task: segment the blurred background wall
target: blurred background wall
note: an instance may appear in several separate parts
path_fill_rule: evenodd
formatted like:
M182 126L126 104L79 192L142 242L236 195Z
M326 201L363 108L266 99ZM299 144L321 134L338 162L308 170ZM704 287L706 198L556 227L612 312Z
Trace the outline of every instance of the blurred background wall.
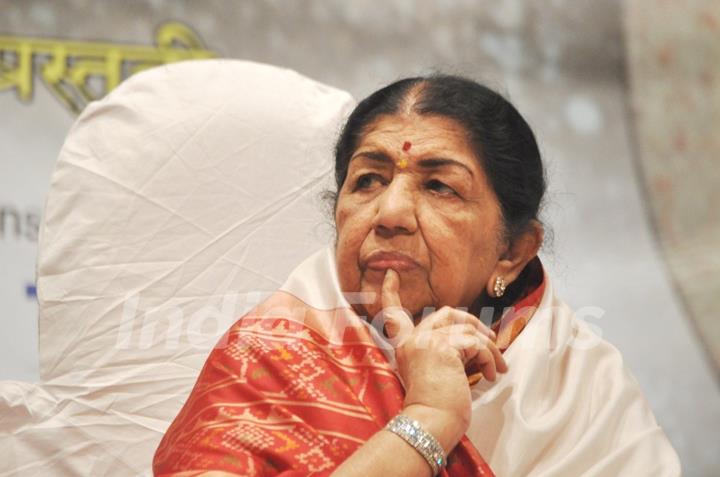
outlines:
M547 165L550 186L544 218L553 235L542 255L561 296L575 308L595 307L603 312L585 317L604 337L619 347L682 460L686 475L720 475L716 446L720 439L720 393L717 380L720 357L720 326L711 308L720 291L720 21L720 4L715 0L670 1L656 0L381 0L232 1L136 0L112 1L54 0L0 0L0 38L37 38L154 46L160 26L172 20L192 28L204 47L218 56L278 64L350 92L358 98L399 77L438 70L469 75L507 94L534 127ZM17 58L4 52L0 58L0 301L0 379L37 381L37 307L33 293L37 233L53 163L76 114L66 99L42 81L41 58L36 60L31 95L12 84ZM105 83L89 80L88 93L101 96Z

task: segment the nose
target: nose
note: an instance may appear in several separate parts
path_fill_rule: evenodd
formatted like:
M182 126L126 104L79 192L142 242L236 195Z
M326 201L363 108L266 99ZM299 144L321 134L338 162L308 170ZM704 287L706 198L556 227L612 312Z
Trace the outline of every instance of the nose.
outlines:
M400 234L413 234L417 229L417 224L415 206L415 202L410 185L400 177L396 176L378 197L378 206L373 226L375 230L380 236L389 237Z

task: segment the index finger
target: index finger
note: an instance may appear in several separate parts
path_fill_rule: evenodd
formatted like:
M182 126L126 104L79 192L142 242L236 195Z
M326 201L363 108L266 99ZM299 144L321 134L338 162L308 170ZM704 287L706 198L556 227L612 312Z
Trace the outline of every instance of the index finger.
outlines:
M412 319L402 306L399 294L400 281L398 273L394 270L389 268L386 272L382 287L381 298L386 329L390 338L399 337L403 337L412 332L414 328L414 324Z

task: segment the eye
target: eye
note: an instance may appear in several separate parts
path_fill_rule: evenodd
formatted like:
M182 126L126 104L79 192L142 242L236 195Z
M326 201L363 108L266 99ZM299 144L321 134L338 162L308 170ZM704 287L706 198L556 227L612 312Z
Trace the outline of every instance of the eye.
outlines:
M354 190L366 190L371 188L376 183L382 183L383 179L380 175L372 173L364 174L359 177L355 183Z
M426 185L427 188L442 195L453 195L457 196L458 195L456 191L447 185L436 179L434 179L427 182Z

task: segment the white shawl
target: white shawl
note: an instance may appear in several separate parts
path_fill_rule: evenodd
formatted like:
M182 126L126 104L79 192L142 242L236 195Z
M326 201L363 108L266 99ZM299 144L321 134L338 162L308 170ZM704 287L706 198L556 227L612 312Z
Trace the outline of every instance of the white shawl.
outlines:
M653 415L637 383L626 367L618 350L592 332L584 322L575 317L571 309L556 296L546 270L544 294L538 309L528 324L504 354L510 370L493 383L483 380L472 387L473 403L472 420L467 434L497 476L677 476L681 474L679 459ZM294 270L282 288L315 308L330 309L349 305L339 288L333 250L328 248L310 257ZM390 351L391 364L395 360Z

